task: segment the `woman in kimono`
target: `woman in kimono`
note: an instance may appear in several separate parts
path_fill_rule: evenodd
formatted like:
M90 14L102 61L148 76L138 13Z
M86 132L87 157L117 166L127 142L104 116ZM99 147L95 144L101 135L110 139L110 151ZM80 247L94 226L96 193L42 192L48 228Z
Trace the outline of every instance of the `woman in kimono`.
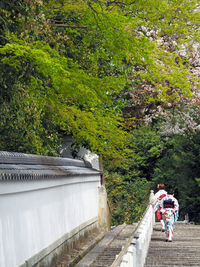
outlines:
M174 227L175 222L178 220L178 216L179 206L177 199L174 196L174 190L170 190L169 194L163 198L160 202L160 206L163 220L165 225L166 241L172 242L173 237L174 233L173 229Z
M162 229L163 233L165 230L165 225L161 215L160 214L160 218L159 216L161 208L160 206L160 202L164 196L165 197L167 194L167 192L165 190L165 185L163 184L158 184L157 187L158 191L157 192L154 196L152 203L153 209L154 207L154 211L156 214L156 219L161 221Z

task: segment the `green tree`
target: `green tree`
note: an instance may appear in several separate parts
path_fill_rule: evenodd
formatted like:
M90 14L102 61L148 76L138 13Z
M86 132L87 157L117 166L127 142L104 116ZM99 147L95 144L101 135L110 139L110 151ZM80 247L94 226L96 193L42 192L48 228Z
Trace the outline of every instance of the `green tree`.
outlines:
M1 141L1 149L29 150L28 146L20 145L22 139L19 135L24 134L24 141L29 131L22 131L19 123L19 129L13 131L12 124L18 120L22 120L30 126L26 129L36 129L34 146L30 150L36 153L57 154L58 145L53 145L54 140L58 141L60 133L72 134L79 143L100 154L117 157L122 156L120 152L124 147L125 138L127 129L122 127L123 122L121 109L127 104L122 96L125 90L131 89L135 82L142 85L144 81L150 83L157 92L156 98L163 102L176 98L180 94L191 96L191 83L194 79L188 70L187 66L176 53L167 52L165 48L159 46L156 40L164 35L172 35L178 31L177 40L182 42L192 32L192 38L196 38L196 29L198 25L197 12L190 12L196 5L196 1L184 1L183 7L175 0L168 3L164 1L154 1L153 5L144 1L123 1L119 3L112 1L79 1L75 3L71 1L50 0L45 2L37 1L20 0L16 1L1 1L1 18L3 22L0 32L3 37L1 45L1 102L5 110L14 111L13 105L20 108L20 100L25 102L34 103L38 108L32 108L32 117L38 118L41 122L36 125L35 120L31 121L23 110L16 116L6 116L6 123L2 124L2 131L14 132L12 136L13 144L9 147L3 137ZM155 30L160 29L155 39L150 39L138 30L143 26ZM185 17L190 23L186 24L187 31L183 32L182 28ZM177 88L174 93L168 93L169 88ZM45 134L53 137L45 139ZM163 11L157 16L158 9Z
M134 130L128 141L129 143L129 150L127 150L128 157L120 162L114 163L109 160L105 160L105 167L108 172L106 175L106 186L109 198L113 216L113 224L120 223L124 221L130 223L139 219L143 213L147 205L150 191L154 184L152 183L154 170L158 161L162 156L163 144L162 136L154 130L149 127L143 127Z
M200 176L199 169L199 160L198 160L200 149L200 135L198 130L197 132L190 134L184 135L174 135L167 137L165 145L165 150L161 159L159 159L156 165L153 175L154 176L153 181L156 185L157 182L164 182L168 190L171 188L175 189L176 193L176 196L179 201L180 207L180 218L184 219L185 214L189 213L189 220L198 222L200 218L199 203L199 197L200 189L195 178Z

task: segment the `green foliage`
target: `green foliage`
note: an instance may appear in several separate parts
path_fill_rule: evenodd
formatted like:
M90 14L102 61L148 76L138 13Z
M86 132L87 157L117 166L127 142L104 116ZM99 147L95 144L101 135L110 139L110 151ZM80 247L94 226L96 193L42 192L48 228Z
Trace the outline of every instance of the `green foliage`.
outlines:
M117 173L113 172L114 173L105 173L106 185L109 200L112 213L112 224L115 225L124 223L130 223L137 222L142 216L147 205L149 194L149 183L144 179L137 179L129 181L127 180L127 176L123 176Z
M130 148L134 150L135 155L133 159L133 163L132 165L133 171L137 176L144 177L148 180L150 181L152 178L152 172L157 161L158 160L162 153L162 145L161 138L160 134L154 131L149 128L143 127L142 127L135 131L134 132L130 140Z
M190 220L196 221L196 222L200 220L199 200L200 189L195 178L200 176L199 167L199 161L198 159L200 151L200 135L198 130L196 133L190 134L185 136L181 135L173 135L168 137L165 142L165 147L162 158L158 160L156 164L156 168L154 169L153 180L154 184L162 182L166 184L167 190L171 188L176 189L176 197L178 198L180 206L180 215L183 220L184 216L188 212Z
M54 115L48 112L48 108L38 103L38 99L33 96L32 97L28 96L24 91L14 92L10 101L1 103L0 112L0 136L0 149L8 151L16 151L25 153L33 153L47 155L52 155L57 156L58 152L59 142L57 130L54 124Z
M164 135L155 128L144 127L134 130L129 140L129 149L126 159L116 164L111 164L107 163L105 166L108 171L106 175L106 185L111 207L113 214L113 224L121 223L125 221L129 223L132 221L137 220L144 209L150 188L156 190L157 183L165 183L167 192L171 188L175 189L175 197L178 199L180 207L180 220L184 220L185 215L188 213L191 221L198 222L200 221L199 199L200 191L199 183L200 179L199 159L200 149L200 134L198 130L194 132L188 131L184 135L180 134L172 134Z
M117 75L120 73L130 81L137 80L139 84L150 83L158 92L157 98L161 101L166 101L178 99L183 95L189 97L191 96L191 81L195 79L188 69L186 62L186 58L182 59L177 53L168 52L164 47L158 46L157 39L163 36L174 37L177 43L177 49L182 42L188 42L188 36L195 38L194 34L197 30L197 26L199 23L198 12L190 12L196 7L197 1L186 1L181 5L175 1L166 2L164 1L126 1L119 2L101 1L79 1L76 7L72 0L64 1L56 1L52 0L47 2L47 10L51 5L51 12L49 16L55 21L65 23L70 26L66 28L66 36L68 36L63 53L71 57L75 60L90 73L101 76L108 75ZM139 34L140 26L152 29L157 32L153 40L144 35ZM182 27L183 23L187 24L184 32ZM172 87L177 90L172 92ZM171 26L176 24L178 28ZM137 71L134 70L137 65ZM72 28L78 26L77 28Z
M128 223L138 220L143 213L147 205L150 189L152 185L152 177L156 164L162 153L162 143L160 134L147 127L136 129L129 137L128 141L129 145L129 150L126 150L126 156L123 161L115 163L116 164L111 163L105 159L105 167L108 172L106 176L106 186L107 190L113 217L113 224L121 223L124 221Z
M138 33L141 26L158 29L158 38L164 34L172 35L178 31L178 40L184 41L189 33L195 34L196 28L199 23L196 12L191 12L197 2L185 0L182 6L175 0L168 2L155 0L151 6L149 1L124 1L120 2L108 1L79 1L75 3L71 0L30 1L26 0L14 1L7 1L3 0L0 4L1 9L0 18L3 22L0 33L3 37L0 50L1 61L0 66L1 96L0 100L4 108L12 112L17 108L21 109L17 116L6 116L6 123L2 125L2 132L9 128L10 132L16 133L16 139L13 135L12 140L21 140L13 143L12 147L15 151L23 149L21 133L21 124L16 122L26 121L27 129L39 129L33 135L38 137L29 150L36 153L57 154L59 147L58 141L54 145L43 136L52 132L53 140L58 140L60 134L72 134L79 143L106 157L119 159L124 157L120 151L125 150L126 132L123 122L121 109L123 105L121 99L124 89L130 90L134 79L141 84L145 81L152 84L159 93L157 97L163 101L176 98L180 95L190 96L191 83L193 79L187 69L187 65L181 59L177 60L177 55L166 51L164 48L158 46L156 41ZM21 103L23 101L37 106L37 108L31 107L32 117L41 121L36 123L36 119L30 121ZM1 149L10 149L2 136ZM175 94L168 94L169 88L178 88ZM16 123L20 128L13 132L13 126ZM184 33L182 29L183 23L188 24ZM25 140L28 133L24 131ZM191 23L186 23L183 17ZM139 67L136 72L136 65Z
M100 78L94 77L89 78L88 75L69 59L61 56L47 45L40 42L29 44L19 41L19 43L9 44L0 49L2 71L0 77L2 86L1 95L1 99L2 103L12 110L13 102L9 102L11 98L15 98L15 102L20 99L14 97L17 92L22 96L21 101L27 101L32 102L32 96L37 103L39 110L47 110L49 107L49 115L53 122L47 126L48 118L44 125L40 122L38 127L47 127L47 132L61 129L69 134L73 134L77 141L92 149L100 154L108 152L109 154L123 147L123 137L125 133L120 129L120 122L112 107L112 103L109 94L113 91L117 91L123 82L111 77ZM35 144L35 153L39 153L39 147ZM8 94L7 88L12 88L12 95ZM12 115L9 122L7 126L12 124ZM37 117L37 109L32 108L36 111L36 114L31 114ZM14 78L9 80L8 74ZM54 138L58 139L58 132ZM22 109L20 113L25 116ZM40 130L45 133L45 128ZM20 103L14 104L20 107ZM40 142L42 144L43 135ZM35 127L33 122L32 128ZM44 115L43 119L47 118ZM42 154L45 151L41 150ZM11 125L11 131L13 130Z

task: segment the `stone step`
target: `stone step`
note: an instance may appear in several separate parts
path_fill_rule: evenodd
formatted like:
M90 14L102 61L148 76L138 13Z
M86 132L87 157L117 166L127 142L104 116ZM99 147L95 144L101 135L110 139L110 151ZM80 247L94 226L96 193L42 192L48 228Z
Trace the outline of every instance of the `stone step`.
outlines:
M89 266L94 267L102 267L111 266L117 255L121 252L122 248L126 243L129 238L135 229L136 228L136 224L128 225L123 224L125 225L122 225L118 226L107 234L103 240L99 242L97 246L86 255L79 263L74 266L79 267L85 267Z
M153 232L145 265L144 267L200 267L200 226L189 224L187 225L181 223L176 225L175 230L175 234L173 242L165 242L165 233L161 232L161 228L160 224L156 224ZM78 255L76 255L75 259L65 260L58 267L68 267L72 266L81 267L88 267L86 266L95 267L106 267L111 266L114 261L116 257L120 252L128 240L130 236L134 231L136 225L127 225L123 224L114 228L96 245L91 248L87 255L80 253L84 256L77 254L78 251L73 252Z
M173 242L166 242L165 233L161 232L161 226L158 222L154 228L150 244L148 253L144 267L162 267L166 266L171 267L171 266L176 267L194 267L200 266L200 225L186 224L176 223L174 230L174 237Z

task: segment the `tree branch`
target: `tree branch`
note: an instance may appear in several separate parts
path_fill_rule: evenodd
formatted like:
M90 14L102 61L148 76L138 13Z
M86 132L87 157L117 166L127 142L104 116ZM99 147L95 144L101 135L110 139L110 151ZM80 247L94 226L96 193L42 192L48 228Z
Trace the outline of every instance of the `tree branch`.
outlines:
M11 42L11 40L2 35L0 35L0 38L2 38L9 42Z
M127 4L123 2L119 1L109 1L106 3L110 4L114 4L125 5L123 6L127 5L131 5L135 3L135 1L132 2Z
M89 27L86 25L79 25L75 26L77 25L73 25L63 24L52 23L50 24L51 26L60 27L75 28L84 28L84 29Z

